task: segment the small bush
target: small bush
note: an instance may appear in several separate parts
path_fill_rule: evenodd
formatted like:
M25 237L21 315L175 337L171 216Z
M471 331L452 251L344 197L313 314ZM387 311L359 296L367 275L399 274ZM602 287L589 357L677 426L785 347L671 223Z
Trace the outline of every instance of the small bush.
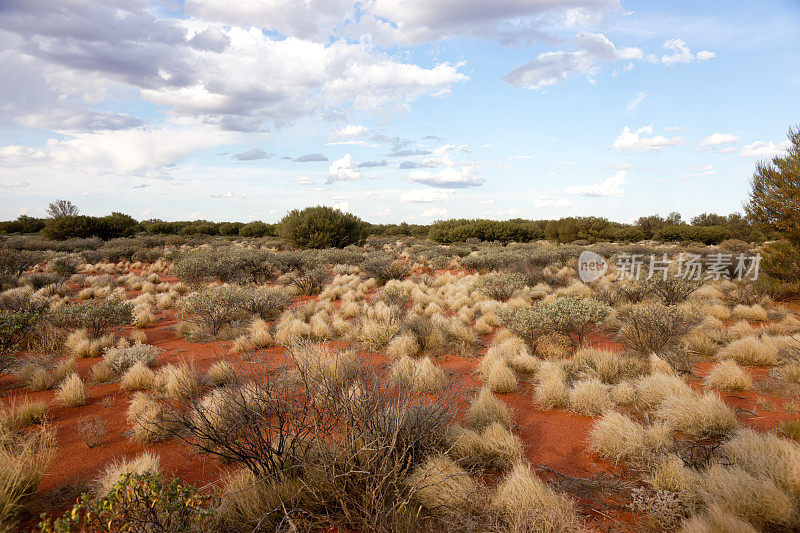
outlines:
M188 295L180 304L182 315L185 319L205 328L211 336L216 336L223 327L241 316L245 303L245 296L238 287L228 286L216 286Z
M294 292L285 288L279 287L259 287L252 289L245 289L243 296L243 301L242 306L250 313L259 317L263 320L273 320L291 303L294 297Z
M678 349L680 338L694 327L696 319L678 307L665 305L657 303L646 303L627 307L620 312L620 318L622 325L618 333L618 341L637 354L644 356L654 353L674 352Z
M410 273L410 266L403 261L394 259L393 257L380 255L366 260L360 267L362 271L370 277L375 278L380 284L384 284L391 280L395 279L402 280Z
M498 274L491 274L480 276L477 287L479 291L491 299L503 302L508 301L514 293L525 287L525 277L520 274L502 273Z
M132 309L131 305L115 297L96 301L95 300L80 302L60 307L54 314L53 319L58 325L74 328L85 328L92 338L98 338L105 334L112 327L128 324L132 321Z

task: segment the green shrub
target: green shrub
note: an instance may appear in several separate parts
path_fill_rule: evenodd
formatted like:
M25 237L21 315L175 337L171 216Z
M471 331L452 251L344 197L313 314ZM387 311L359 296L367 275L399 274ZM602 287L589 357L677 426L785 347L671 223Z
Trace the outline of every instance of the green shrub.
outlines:
M793 283L800 282L800 270L797 265L800 265L800 246L787 241L778 241L764 246L761 251L762 260L761 263L761 270L772 277L782 281Z
M619 318L622 324L618 333L619 342L640 355L646 356L652 353L663 355L668 352L675 352L682 336L690 331L697 324L697 317L692 316L679 307L653 302L648 303L633 305L620 311Z
M218 504L218 498L215 494L209 497L201 495L195 487L182 484L177 478L167 483L160 473L147 472L143 473L124 474L110 492L97 499L85 492L72 509L59 518L52 520L43 515L39 526L42 533L141 531L174 532L208 531Z
M259 221L255 221L242 225L239 229L239 236L244 237L255 238L275 235L275 229L274 225L269 224Z
M13 351L25 340L40 318L40 314L28 311L0 311L0 353L4 353Z
M218 286L189 294L180 304L181 310L184 317L206 328L211 335L217 335L222 327L239 317L244 309L245 301L245 295L240 288L233 286Z
M40 251L20 250L13 250L4 248L0 248L0 273L6 275L17 277L21 276L23 272L44 260L45 254Z
M324 206L317 206L304 209L291 211L282 219L277 228L278 236L295 246L302 248L322 248L333 247L342 248L348 245L362 242L365 237L365 225L357 216Z
M591 329L603 320L610 311L610 307L603 303L590 298L580 299L569 296L557 298L550 303L538 302L531 306L515 309L509 309L502 312L500 317L504 326L532 344L541 335L545 333L557 333L568 336L573 340L573 344L581 346L585 337Z
M115 372L122 373L129 368L140 362L148 366L153 366L157 357L163 350L154 346L145 344L137 344L137 345L126 347L113 347L106 350L103 356L104 361L109 368Z
M689 295L700 287L700 283L695 281L678 278L669 278L665 279L657 278L653 278L642 283L644 290L656 295L667 305L674 305L683 302Z
M504 273L499 274L490 274L480 277L478 284L478 289L492 299L505 302L518 290L522 289L527 284L524 276L520 274Z
M361 270L371 277L375 278L380 284L384 284L390 280L395 279L402 279L406 277L410 271L410 266L401 260L397 260L388 255L379 255L367 259L361 266Z
M300 295L311 295L319 293L330 280L332 276L330 270L324 267L319 267L303 272L292 272L286 275L286 279L288 283L296 288Z
M249 312L260 317L264 320L273 320L291 303L294 297L294 292L288 289L280 287L252 287L243 289L243 307Z
M103 300L90 300L67 305L60 308L53 314L53 321L58 325L73 328L85 328L92 337L100 337L113 327L132 323L132 306L118 298L113 297Z

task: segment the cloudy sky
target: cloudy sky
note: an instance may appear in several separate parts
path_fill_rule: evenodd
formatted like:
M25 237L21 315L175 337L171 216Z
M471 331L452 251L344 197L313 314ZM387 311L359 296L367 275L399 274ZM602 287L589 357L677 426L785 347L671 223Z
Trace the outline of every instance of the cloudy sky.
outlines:
M525 0L168 0L0 0L0 219L43 215L46 204L56 198L70 199L89 215L123 211L139 218L277 221L288 209L320 204L338 206L373 222L428 222L447 217L532 218L596 215L627 222L641 215L679 211L687 218L701 212L740 212L755 162L783 149L788 127L800 121L800 5L796 0L741 1Z

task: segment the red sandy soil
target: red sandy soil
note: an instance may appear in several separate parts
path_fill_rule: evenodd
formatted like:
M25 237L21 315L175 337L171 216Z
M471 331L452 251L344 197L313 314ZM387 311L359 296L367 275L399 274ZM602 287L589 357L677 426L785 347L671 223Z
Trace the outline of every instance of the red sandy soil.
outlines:
M130 394L122 391L117 383L98 385L89 380L90 367L99 362L98 358L78 359L78 372L86 381L89 400L85 406L65 408L53 403L54 391L31 392L18 386L10 375L0 378L0 395L46 401L51 406L50 419L57 433L58 447L55 460L21 518L24 528L34 528L41 513L60 513L69 508L109 462L122 457L132 458L146 449L159 455L163 471L170 476L179 476L183 481L207 489L230 469L213 459L192 453L186 445L176 441L144 445L137 444L129 438L130 425L125 416ZM593 422L592 418L558 410L544 411L535 407L531 382L523 380L517 393L498 395L514 410L516 421L515 432L523 441L528 459L540 475L577 497L582 513L589 516L588 525L598 531L638 531L646 519L626 511L626 497L617 498L607 491L586 489L595 481L625 483L625 470L600 460L587 451L587 437ZM174 328L176 318L174 310L157 313L157 323L145 330L149 343L165 350L158 358L158 365L187 361L201 372L222 358L229 357L230 341L201 343L189 342L177 336ZM791 398L764 395L753 391L721 394L722 398L737 411L742 424L763 431L773 430L782 421L799 417L784 410ZM473 371L481 356L469 357L446 355L436 361L463 390L468 400L481 385ZM92 416L100 417L107 427L108 433L102 445L89 449L79 436L77 423ZM608 349L621 350L620 346L604 335L594 334L587 339L587 344ZM369 363L380 368L388 367L388 360L383 354L363 353ZM692 385L700 390L702 377L709 371L709 363L700 363ZM756 383L767 379L767 368L748 368ZM277 361L287 354L282 348L264 351L264 357ZM588 485L572 478L592 480ZM176 281L163 275L164 280Z

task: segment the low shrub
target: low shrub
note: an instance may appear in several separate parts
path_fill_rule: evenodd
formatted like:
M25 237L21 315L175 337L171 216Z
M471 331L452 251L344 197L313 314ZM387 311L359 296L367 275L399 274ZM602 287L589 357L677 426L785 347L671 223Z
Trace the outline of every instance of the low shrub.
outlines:
M276 229L277 235L296 247L303 248L325 248L329 247L342 248L351 244L356 244L362 242L365 236L365 225L357 216L328 207L318 206L304 209L291 211L281 220Z
M206 329L210 335L216 336L224 326L241 317L245 304L245 296L240 288L233 286L217 286L192 293L183 299L180 305L182 315L184 319L194 323Z
M122 373L138 363L148 366L154 366L157 357L163 350L152 345L142 344L139 344L127 347L116 347L107 349L103 354L103 358L105 363L111 371L118 373Z
M109 331L113 327L128 324L132 321L132 306L118 298L112 297L104 300L91 300L71 304L60 307L53 315L54 322L60 325L72 328L84 328L92 338L99 338Z

